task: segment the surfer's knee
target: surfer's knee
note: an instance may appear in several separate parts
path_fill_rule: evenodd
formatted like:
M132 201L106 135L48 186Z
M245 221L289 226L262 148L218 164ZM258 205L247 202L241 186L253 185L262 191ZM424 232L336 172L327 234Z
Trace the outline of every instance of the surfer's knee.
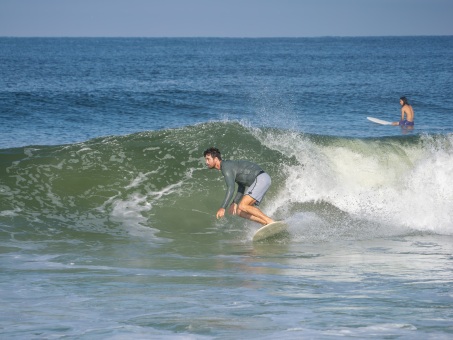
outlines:
M252 206L256 203L256 200L250 196L248 195L244 195L242 199L239 203L237 208L243 211L248 212Z
M241 201L238 206L238 211L248 212L249 209L248 208L252 206L248 204Z

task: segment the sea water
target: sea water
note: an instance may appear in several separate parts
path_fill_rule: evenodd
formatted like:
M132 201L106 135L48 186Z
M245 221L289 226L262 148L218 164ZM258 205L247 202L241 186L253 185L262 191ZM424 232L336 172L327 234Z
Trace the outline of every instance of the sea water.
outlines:
M0 290L0 337L7 339L151 339L160 338L191 339L322 339L345 338L450 339L453 335L453 99L453 37L380 37L370 38L237 39L50 39L0 38ZM226 159L248 159L261 165L272 176L272 185L260 207L274 219L286 219L289 233L280 239L257 243L250 241L258 225L229 215L219 221L214 217L226 191L221 173L205 168L202 152L210 146L218 146ZM365 119L369 116L396 122L400 117L399 96L407 96L415 111L415 129L376 125Z

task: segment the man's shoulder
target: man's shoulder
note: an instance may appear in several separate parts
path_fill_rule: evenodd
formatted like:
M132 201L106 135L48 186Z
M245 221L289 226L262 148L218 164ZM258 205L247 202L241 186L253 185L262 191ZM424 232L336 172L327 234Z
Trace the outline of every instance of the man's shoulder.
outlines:
M245 167L247 167L247 165L249 162L245 160L222 160L221 168L222 172L235 172L239 171Z
M230 169L233 164L233 161L229 160L222 160L221 163L221 171L224 172L226 170Z
M244 160L222 160L222 169L225 165L226 168L241 167L241 165L249 164L251 162Z

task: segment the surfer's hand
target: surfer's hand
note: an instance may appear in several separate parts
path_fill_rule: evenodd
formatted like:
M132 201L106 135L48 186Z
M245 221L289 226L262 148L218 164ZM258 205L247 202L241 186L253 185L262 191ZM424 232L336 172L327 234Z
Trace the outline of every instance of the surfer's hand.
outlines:
M222 218L225 214L225 210L224 208L220 208L217 212L216 217L217 219Z
M232 203L230 206L229 211L229 213L233 215L237 215L237 205L236 203Z

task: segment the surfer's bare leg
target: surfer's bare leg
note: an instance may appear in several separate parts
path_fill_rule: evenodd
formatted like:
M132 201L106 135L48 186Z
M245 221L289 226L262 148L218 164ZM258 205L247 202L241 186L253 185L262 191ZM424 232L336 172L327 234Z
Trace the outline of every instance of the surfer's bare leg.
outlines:
M245 212L238 209L238 215L243 218L248 219L255 222L259 223L263 225L264 225L268 224L262 219L256 217L250 214Z
M244 195L239 205L237 210L237 214L242 217L259 223L265 225L274 222L271 218L266 215L258 208L254 206L256 200L252 198L252 197L248 195Z

